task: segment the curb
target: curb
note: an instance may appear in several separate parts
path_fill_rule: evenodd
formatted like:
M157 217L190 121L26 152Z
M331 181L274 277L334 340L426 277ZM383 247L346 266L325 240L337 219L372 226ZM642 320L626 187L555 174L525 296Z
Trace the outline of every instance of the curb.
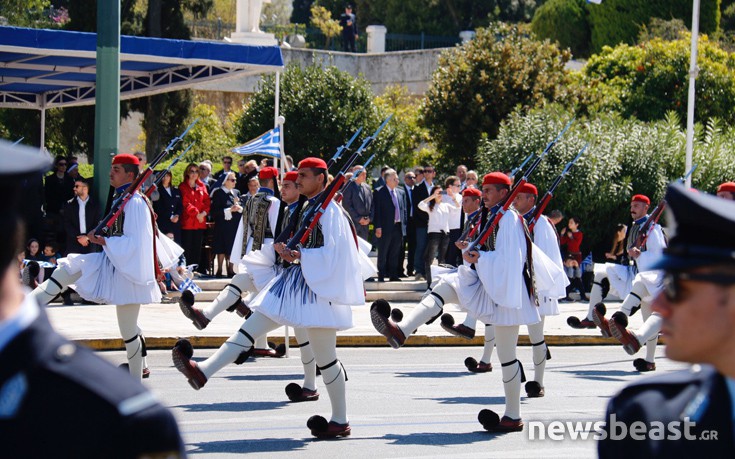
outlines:
M445 347L480 346L484 345L484 337L476 337L472 340L451 336L441 336L411 335L403 347L424 347L441 346ZM172 349L179 338L187 338L195 348L219 348L230 336L185 336L183 337L146 337L146 344L149 349ZM549 346L587 346L598 345L621 346L619 342L613 338L605 338L601 336L583 335L546 335L545 340ZM368 336L337 336L337 347L388 347L385 338L379 335L370 335ZM98 351L124 350L124 344L121 338L100 338L98 339L78 339L73 342ZM525 346L530 346L529 336L521 335L518 340L518 345ZM277 345L284 342L284 336L269 338L270 341ZM296 342L294 338L290 338L290 345L294 346ZM664 344L664 340L659 337L659 344Z

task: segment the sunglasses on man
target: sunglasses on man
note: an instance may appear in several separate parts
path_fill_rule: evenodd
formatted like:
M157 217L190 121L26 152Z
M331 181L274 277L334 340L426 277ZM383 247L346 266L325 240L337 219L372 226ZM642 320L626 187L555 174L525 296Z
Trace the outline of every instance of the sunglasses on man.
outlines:
M681 285L681 281L706 282L713 283L718 285L727 286L735 285L735 276L722 274L701 273L679 272L665 272L663 280L663 292L667 300L673 304L682 300Z

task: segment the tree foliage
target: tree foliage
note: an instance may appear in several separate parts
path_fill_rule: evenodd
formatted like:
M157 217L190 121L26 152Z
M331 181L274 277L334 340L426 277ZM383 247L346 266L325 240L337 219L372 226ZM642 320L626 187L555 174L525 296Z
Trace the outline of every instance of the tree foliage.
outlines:
M397 170L403 169L430 161L435 151L430 143L428 130L420 126L418 110L420 103L419 99L411 97L407 90L404 86L397 85L386 88L382 95L375 98L375 104L384 112L394 114L391 123L394 135L387 154L381 158L383 163Z
M46 26L50 25L50 21L45 13L51 4L50 0L3 0L0 4L0 16L4 17L8 20L8 25L22 27L31 27Z
M325 47L328 47L331 39L340 35L341 31L341 27L338 21L332 18L331 13L325 8L314 4L311 8L311 24L318 29L326 38Z
M689 0L651 0L647 1L631 0L606 0L600 4L588 5L591 32L591 48L594 53L602 50L604 46L614 46L620 43L635 44L642 25L648 25L653 17L668 20L674 18L683 20L687 26L691 28L692 10L693 1ZM700 32L705 33L713 33L718 30L720 19L720 6L721 0L701 0L700 5Z
M655 202L663 198L666 185L684 175L686 135L676 114L670 113L663 120L649 123L622 118L614 113L588 117L578 117L570 129L542 162L529 180L538 186L540 194L544 193L566 164L589 142L588 149L556 191L549 208L559 208L568 216L580 216L585 237L593 246L608 242L616 222L629 223L629 199L636 193L646 194ZM480 170L486 171L511 169L519 164L531 152L541 152L571 118L572 114L566 109L555 105L525 113L518 109L504 122L496 139L481 143L479 156ZM719 184L735 176L735 132L732 128L724 129L718 121L712 120L705 126L697 125L694 147L693 162L699 166L692 178L693 187L712 193Z
M280 114L286 118L284 129L285 152L298 161L308 156L320 156L327 159L333 155L337 147L345 143L359 127L365 128L358 141L362 140L376 129L387 114L379 109L373 102L373 95L369 84L363 77L355 78L333 66L323 67L316 61L305 67L289 64L281 77L280 96ZM275 76L269 75L262 80L258 91L254 94L236 122L237 142L244 142L253 139L274 126ZM394 127L390 122L372 146L369 153L378 152L374 163L378 164L387 152L394 136Z
M478 143L483 135L495 138L501 121L518 105L529 108L567 97L567 73L563 67L570 57L569 51L561 51L557 46L545 41L535 41L533 37L516 26L497 23L486 29L479 29L475 39L442 55L437 69L432 76L432 82L422 106L423 125L428 128L440 154L450 164L466 164L470 167L474 166Z
M557 42L561 48L569 48L574 55L585 57L589 55L590 32L585 0L549 0L536 10L532 22L532 30L539 39L547 39Z
M184 145L194 144L185 157L185 162L196 161L201 161L205 159L209 159L216 164L224 155L232 155L229 151L235 144L235 139L231 131L219 117L215 106L204 104L195 104L193 107L189 116L183 123L187 125L197 119L197 123L189 132L183 142Z
M686 119L690 41L688 34L675 41L666 41L657 38L637 46L621 45L611 48L606 46L600 54L592 56L585 67L581 71L579 85L583 105L592 111L618 111L625 117L634 117L645 121L662 119L668 111L675 111L681 119ZM697 97L695 114L697 122L713 118L720 118L730 125L735 124L735 113L731 110L735 102L735 56L720 49L703 36L700 40L698 65L700 70L696 83Z

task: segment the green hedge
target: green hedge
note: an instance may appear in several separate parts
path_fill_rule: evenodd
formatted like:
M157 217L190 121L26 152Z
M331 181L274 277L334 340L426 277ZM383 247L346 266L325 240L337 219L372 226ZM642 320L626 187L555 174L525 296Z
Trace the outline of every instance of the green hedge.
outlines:
M558 42L561 48L569 48L576 57L589 57L590 42L591 38L585 0L549 0L538 8L535 13L531 24L533 32L541 39L547 39Z
M548 210L559 208L568 216L576 215L582 219L584 236L591 245L608 242L616 222L629 222L629 202L632 194L643 193L656 202L663 197L667 184L684 174L686 133L680 128L680 121L675 114L670 114L665 120L651 123L623 119L617 115L607 115L591 118L578 118L566 134L532 176L530 181L539 186L539 192L544 193L569 160L589 141L589 148L557 190ZM529 152L541 152L573 115L556 105L524 115L517 111L504 122L496 139L481 144L479 156L480 172L511 169L519 164ZM693 186L707 192L713 193L719 183L735 179L735 129L723 129L714 121L703 127L698 125L694 151L694 160L699 166L692 178Z
M662 119L667 111L675 111L682 119L686 119L687 108L690 43L687 37L674 41L667 41L657 38L638 46L619 45L614 48L605 47L600 54L592 56L579 75L578 87L581 98L581 106L590 111L617 111L625 117L634 117L646 121ZM699 55L698 64L700 72L696 82L697 97L695 114L697 121L702 122L714 117L722 119L729 124L735 124L735 113L732 109L735 104L735 56L724 51L702 36L699 43Z
M642 25L648 25L652 18L670 19L675 18L684 20L687 26L691 30L692 8L692 0L605 0L600 4L588 4L591 33L591 48L594 53L602 50L604 46L614 46L620 43L635 44ZM706 34L714 33L718 30L720 19L720 6L721 0L701 0L700 9L700 32Z

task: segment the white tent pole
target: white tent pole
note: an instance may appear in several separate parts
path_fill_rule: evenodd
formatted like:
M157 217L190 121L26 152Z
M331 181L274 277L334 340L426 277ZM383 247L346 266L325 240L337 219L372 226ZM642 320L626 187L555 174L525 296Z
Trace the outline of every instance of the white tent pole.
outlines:
M695 84L699 71L697 64L698 51L697 49L700 9L700 0L693 0L693 14L692 19L691 42L688 100L687 111L687 127L686 142L685 171L689 171L692 165L693 149L694 123L695 95ZM685 186L691 187L691 176L686 177Z
M45 146L45 114L46 110L44 106L43 105L41 109L40 138L40 150L43 151Z
M284 145L284 130L283 126L285 119L279 114L280 108L280 72L276 72L275 89L274 127L280 127L280 138L279 142L280 150L280 158L275 159L277 160L276 167L280 169L280 173L281 179L284 175L285 168ZM285 325L284 328L285 338L284 336L285 352L285 357L289 357L290 337L289 330L289 326Z

